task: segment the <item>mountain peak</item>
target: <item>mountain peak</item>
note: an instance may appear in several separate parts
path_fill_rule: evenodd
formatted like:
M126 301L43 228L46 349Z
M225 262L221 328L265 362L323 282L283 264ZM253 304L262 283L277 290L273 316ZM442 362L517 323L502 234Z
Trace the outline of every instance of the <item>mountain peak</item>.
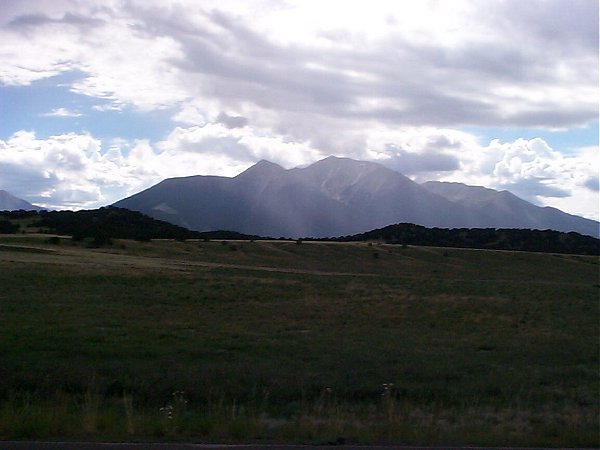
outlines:
M376 162L366 161L360 161L344 157L330 156L322 160L318 161L305 169L314 174L325 178L338 177L342 177L347 182L353 179L356 181L360 179L377 177L379 181L405 179L405 176L394 170L384 166Z
M264 159L262 159L256 163L253 167L260 168L267 168L280 170L284 170L281 166L277 164Z
M367 161L362 161L356 160L346 157L340 157L331 155L312 164L313 167L324 166L330 166L345 167L343 168L350 167L365 168L369 167L374 168L376 167L381 168L386 168L378 163Z
M263 159L258 162L241 173L234 178L244 178L250 175L255 176L267 176L279 173L285 171L285 169L279 165Z
M375 162L365 161L360 161L345 157L330 156L318 161L307 167L306 170L331 172L332 171L339 171L357 173L365 173L375 171L382 171L398 173L382 165Z

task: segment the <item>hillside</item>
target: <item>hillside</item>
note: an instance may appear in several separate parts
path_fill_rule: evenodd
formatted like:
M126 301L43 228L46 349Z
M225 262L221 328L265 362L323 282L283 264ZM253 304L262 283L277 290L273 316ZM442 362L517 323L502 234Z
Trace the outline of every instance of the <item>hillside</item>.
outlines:
M94 210L68 211L17 211L0 213L0 223L4 223L7 232L24 231L28 228L39 229L47 233L72 236L76 240L91 238L99 244L113 238L142 240L155 239L177 239L200 238L199 233L162 221L151 218L135 211L112 207L107 207ZM24 229L19 226L23 221L27 222ZM10 228L5 224L12 224Z
M428 227L459 228L515 228L552 229L565 232L573 231L598 238L600 231L598 222L570 215L553 208L541 208L507 193L487 190L490 198L485 201L477 201L480 188L466 187L462 196L452 195L446 184L418 184L401 174L378 164L344 158L329 157L307 167L287 170L267 161L261 161L235 177L197 176L168 179L144 191L117 202L115 206L142 212L152 217L198 231L229 230L252 235L294 238L308 236L320 238L355 234L397 223L412 223Z
M470 229L463 228L455 229L427 228L412 224L397 224L364 233L334 239L341 242L365 241L377 241L392 244L431 246L520 251L593 255L600 255L600 240L589 236L585 236L577 233L563 233L551 230L509 229L478 228Z

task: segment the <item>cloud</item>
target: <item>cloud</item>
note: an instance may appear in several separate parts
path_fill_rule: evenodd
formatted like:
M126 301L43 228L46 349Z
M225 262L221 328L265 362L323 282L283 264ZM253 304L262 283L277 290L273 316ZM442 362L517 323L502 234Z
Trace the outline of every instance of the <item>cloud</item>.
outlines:
M26 86L35 81L69 71L79 71L85 75L70 85L73 92L104 100L110 100L114 105L126 104L145 111L169 107L187 98L188 94L171 59L181 57L178 44L169 36L155 35L143 31L138 19L127 15L125 11L110 4L96 6L93 1L88 3L62 4L77 8L77 12L61 11L46 12L44 3L33 2L32 7L39 7L42 12L14 17L8 24L0 29L0 63L0 83L7 85Z
M413 175L422 178L422 173L431 173L452 172L458 170L460 166L458 158L454 155L449 154L442 152L431 151L427 150L422 152L412 152L404 150L393 145L389 145L385 152L390 156L384 163L389 167L409 176Z
M8 28L21 29L31 27L37 27L50 24L71 25L78 27L84 26L87 27L94 26L102 24L102 20L88 17L79 14L75 14L67 12L61 18L53 18L41 13L27 14L20 15L9 22L7 26Z
M236 128L242 128L248 124L248 119L244 117L238 116L230 116L223 112L221 112L217 118L217 122L224 124L227 128L231 129Z
M3 188L40 205L52 208L80 208L104 202L103 188L119 187L122 192L127 190L128 185L133 188L140 185L140 180L133 176L131 167L124 166L115 153L102 153L101 142L88 134L78 134L70 133L51 137L43 140L37 139L34 133L22 131L13 135L6 141L0 141L0 178Z
M117 101L92 106L92 109L96 111L104 112L109 111L118 112L122 111L125 107L125 105L124 104Z
M74 92L133 106L142 110L175 107L183 109L200 98L210 107L201 114L212 118L222 111L235 111L252 122L255 116L269 117L275 129L291 115L310 122L312 115L324 116L343 130L355 129L359 123L383 122L393 126L419 126L458 127L469 125L568 127L597 119L598 66L597 5L587 0L568 3L559 0L522 2L513 0L480 4L453 2L452 7L425 1L421 7L404 3L391 10L382 3L350 6L334 2L326 7L309 2L295 2L280 8L235 2L180 3L138 2L95 4L50 12L38 5L39 11L15 16L2 31L4 54L0 80L6 84L24 85L66 70L82 70L87 76L72 85ZM313 24L301 20L306 17L325 7ZM251 14L258 7L264 15Z
M47 113L42 114L43 117L79 117L83 116L83 114L78 112L69 110L61 107L62 108L56 108L51 111Z
M281 136L271 135L262 130L250 127L236 128L231 128L219 123L210 123L203 126L181 127L176 127L165 140L156 144L160 157L173 162L183 158L191 160L186 166L175 164L176 170L197 170L189 174L206 173L233 176L257 161L265 159L289 168L315 161L324 156L308 143L286 142ZM224 167L216 166L216 161L224 163Z
M600 190L600 181L598 176L593 176L589 178L583 183L583 187L584 186L590 190L595 192L599 192Z
M516 179L509 183L499 184L495 188L502 190L508 190L516 194L522 198L526 198L535 203L539 203L534 199L546 198L544 199L566 198L571 196L571 192L566 188L557 185L556 180L540 177L536 178L531 177Z

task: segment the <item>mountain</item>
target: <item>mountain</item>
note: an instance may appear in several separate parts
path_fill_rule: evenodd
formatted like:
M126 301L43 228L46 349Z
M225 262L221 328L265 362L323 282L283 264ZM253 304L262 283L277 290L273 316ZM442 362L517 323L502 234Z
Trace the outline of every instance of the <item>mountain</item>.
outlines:
M229 230L247 234L278 237L325 237L355 234L400 222L412 223L429 227L455 228L460 227L501 226L489 222L497 215L495 211L487 211L488 203L468 200L471 196L453 199L448 193L440 195L434 185L422 186L399 173L375 163L358 161L346 158L329 157L305 168L285 169L267 161L261 161L235 177L197 176L167 179L148 189L118 202L114 206L139 211L152 217L198 231ZM559 231L576 231L597 236L598 223L550 209L546 212L549 218L536 218L537 207L515 197L519 201L531 206L536 220L514 222L503 227L551 228L550 223L566 223ZM596 225L596 233L590 233L589 222ZM524 216L516 211L515 216Z
M0 189L0 211L25 210L42 210L43 208L32 204L24 200L19 198L12 195L6 191Z
M482 187L465 185L460 183L430 181L421 185L430 191L441 196L479 211L477 218L469 226L480 227L513 228L548 229L566 232L576 231L582 234L599 237L599 223L595 221L568 214L551 207L539 207L524 200L507 191L498 191Z

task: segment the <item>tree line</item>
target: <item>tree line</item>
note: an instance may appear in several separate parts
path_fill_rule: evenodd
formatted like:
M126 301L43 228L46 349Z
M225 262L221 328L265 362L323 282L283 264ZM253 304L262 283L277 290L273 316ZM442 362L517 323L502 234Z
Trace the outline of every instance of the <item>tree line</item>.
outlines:
M8 211L0 212L0 233L18 233L21 227L13 221L28 219L29 227L39 228L42 232L72 236L74 240L92 239L94 245L102 246L112 239L131 239L141 241L147 241L151 239L170 239L183 240L190 239L253 240L266 239L260 236L243 234L233 231L218 231L202 232L194 231L163 221L154 219L139 212L111 206L93 210L71 211ZM401 223L354 235L320 239L304 238L298 242L306 240L326 240L344 242L377 241L390 244L501 250L575 254L600 255L600 240L574 232L565 233L552 230L478 228L429 228L415 224Z
M552 230L478 228L458 228L454 229L438 228L432 228L406 223L401 223L359 234L334 238L330 240L346 242L355 241L377 241L392 244L483 249L577 254L600 255L600 240L593 237L573 232L566 233Z
M30 219L28 227L37 228L44 232L72 236L74 240L92 239L98 244L102 244L113 238L118 239L129 239L141 241L147 241L151 239L173 239L182 240L201 237L200 233L163 221L157 220L135 211L110 206L92 210L70 211L8 211L2 212L0 221L9 222L20 219ZM17 232L19 227L15 231L13 223L12 232Z

